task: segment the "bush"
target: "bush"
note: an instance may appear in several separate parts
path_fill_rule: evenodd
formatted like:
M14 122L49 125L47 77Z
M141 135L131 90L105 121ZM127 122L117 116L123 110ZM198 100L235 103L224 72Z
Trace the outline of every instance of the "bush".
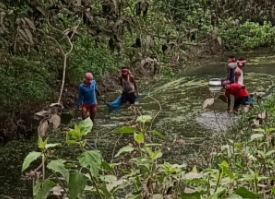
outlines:
M247 21L245 23L241 24L237 24L230 19L229 19L224 23L222 23L220 28L219 33L221 36L226 47L230 49L239 50L249 50L253 49L257 47L263 47L273 45L275 40L274 41L275 35L275 29L270 22L265 21L263 25L261 25L258 23Z

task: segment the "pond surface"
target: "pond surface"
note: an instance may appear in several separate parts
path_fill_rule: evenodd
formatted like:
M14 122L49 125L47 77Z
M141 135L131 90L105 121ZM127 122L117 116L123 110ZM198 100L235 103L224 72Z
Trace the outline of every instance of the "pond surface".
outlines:
M202 61L185 73L176 79L165 80L166 82L150 90L149 96L142 98L139 103L142 108L143 114L149 114L154 117L158 114L154 121L153 128L165 135L169 141L165 144L164 157L171 162L181 164L198 152L202 143L211 142L211 134L216 133L225 129L216 126L224 126L233 118L226 113L227 105L221 101L216 101L213 107L202 110L202 104L205 99L210 97L211 92L209 91L208 82L210 78L222 78L226 77L226 58L219 60L215 58L215 62L211 61ZM0 194L8 195L14 198L21 199L31 198L31 182L20 180L20 176L21 166L24 158L29 151L37 150L36 139L25 141L12 141L5 145L0 145L1 149L0 160L1 167L0 172ZM106 160L111 160L113 149L118 136L115 132L115 128L124 123L133 119L133 114L124 107L120 111L110 112L104 103L99 106L94 133L98 135L98 147L102 152ZM248 62L244 72L245 85L250 92L257 91L264 91L271 85L271 81L275 78L271 74L275 74L274 59L268 57L262 58L254 58L249 62L249 56L245 56L248 57ZM132 142L132 138L125 136L118 143L118 148ZM64 139L64 134L60 135L52 135L49 139ZM115 99L118 94L111 94L110 99ZM211 128L211 122L216 125ZM64 154L73 152L68 150ZM150 98L151 95L154 99Z

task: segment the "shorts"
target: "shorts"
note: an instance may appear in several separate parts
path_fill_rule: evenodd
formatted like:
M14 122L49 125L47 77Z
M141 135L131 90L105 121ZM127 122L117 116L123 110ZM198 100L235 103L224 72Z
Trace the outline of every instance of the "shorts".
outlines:
M123 104L127 103L127 100L130 104L134 104L136 99L136 96L134 92L130 93L123 92L122 95L122 102Z
M91 105L85 104L84 105L83 103L82 108L85 108L89 110L90 110L95 108L99 105L96 103Z
M249 96L245 96L247 97L243 97L235 99L234 106L235 107L237 107L241 105L246 105L250 104L249 101Z

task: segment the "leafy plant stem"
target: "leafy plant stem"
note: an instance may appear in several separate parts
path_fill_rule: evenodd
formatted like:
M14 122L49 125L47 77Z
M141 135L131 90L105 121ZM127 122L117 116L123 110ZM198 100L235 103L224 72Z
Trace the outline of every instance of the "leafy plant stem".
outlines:
M64 190L66 194L66 195L70 195L69 194L66 189L66 185L59 179L55 172L53 172L54 175L56 179L62 187Z
M91 175L91 172L90 175L90 176L94 186L95 186L97 192L100 198L103 199L103 197L100 193L95 179L94 176Z
M44 181L45 177L45 156L43 153L42 158L42 178Z
M119 141L122 136L122 134L121 134L116 141L112 152L111 163L112 163L114 158L116 147Z
M215 187L214 194L216 192L220 184L222 176L223 176L223 171L220 170L218 176L219 174L218 179Z

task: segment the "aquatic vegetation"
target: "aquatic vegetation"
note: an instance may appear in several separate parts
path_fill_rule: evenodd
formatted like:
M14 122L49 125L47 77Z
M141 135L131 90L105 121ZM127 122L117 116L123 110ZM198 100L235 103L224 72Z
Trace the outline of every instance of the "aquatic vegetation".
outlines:
M77 199L87 195L99 198L138 198L143 199L148 198L192 198L197 199L228 198L261 198L270 199L275 196L275 190L273 186L274 178L274 144L275 130L272 126L275 120L261 117L262 121L258 127L248 130L245 135L234 137L228 137L220 138L220 143L213 145L212 149L208 145L208 151L203 152L209 155L204 157L206 164L202 170L197 167L202 163L173 164L166 161L163 155L167 149L162 141L167 141L166 137L160 132L151 129L152 115L139 115L132 126L124 126L118 129L116 133L121 137L132 137L129 144L113 151L112 159L109 163L104 160L100 151L90 148L85 136L92 128L93 124L89 118L77 124L67 132L65 143L72 147L76 145L82 150L75 160L56 159L48 150L53 147L59 150L62 145L58 143L48 143L50 139L43 140L39 138L38 145L42 152L31 152L25 159L22 170L26 170L32 162L38 158L42 159L42 166L30 171L28 176L35 180L34 189L34 198L46 198L49 194L57 195L61 198ZM275 97L264 105L260 104L250 116L251 117L261 109L269 107L266 111L270 117L274 113ZM185 145L187 143L174 139L174 143ZM245 114L239 121L247 119ZM37 171L42 167L42 172Z

